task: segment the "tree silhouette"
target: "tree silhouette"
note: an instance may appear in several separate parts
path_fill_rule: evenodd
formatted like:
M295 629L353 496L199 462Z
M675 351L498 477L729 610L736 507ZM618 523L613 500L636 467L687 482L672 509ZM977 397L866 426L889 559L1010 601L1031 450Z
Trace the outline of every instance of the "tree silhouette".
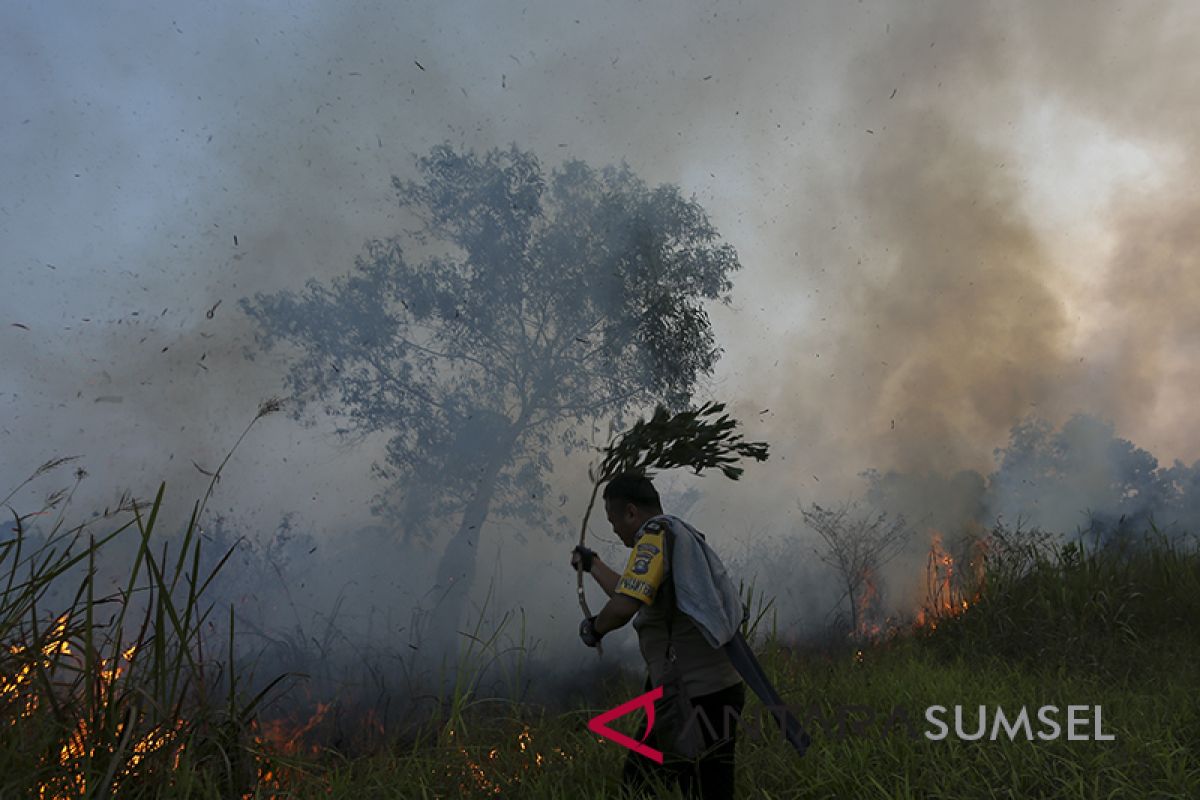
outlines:
M865 591L876 589L871 584L879 569L901 552L911 532L905 520L901 516L889 520L887 512L861 512L854 504L845 503L833 510L814 503L808 508L801 508L802 519L820 537L825 549L818 553L819 558L834 569L837 573L850 609L852 635L863 637L864 628L860 613Z
M1142 530L1152 518L1162 523L1175 516L1178 507L1182 472L1161 469L1153 454L1116 435L1113 424L1084 414L1075 414L1058 431L1047 421L1032 417L1013 427L1007 447L995 450L998 468L989 478L990 508L1010 519L1032 520L1035 525L1066 534L1082 525L1105 538L1121 529Z
M478 155L443 144L417 160L418 180L392 179L400 205L417 223L409 234L369 242L350 273L324 285L311 280L300 293L258 294L240 304L259 326L257 339L266 350L286 341L300 352L287 377L298 417L313 406L342 420L341 434L353 441L378 432L390 436L383 462L372 469L387 485L372 504L376 513L424 519L458 519L435 576L445 595L438 618L444 633L455 630L475 571L480 531L490 515L503 515L534 526L547 523L545 497L552 452L570 453L587 445L598 419L610 417L620 426L625 412L658 403L681 409L719 358L704 301L728 301L731 273L740 267L734 249L721 241L702 208L671 185L650 188L625 166L596 169L574 160L546 172L533 154L514 147Z

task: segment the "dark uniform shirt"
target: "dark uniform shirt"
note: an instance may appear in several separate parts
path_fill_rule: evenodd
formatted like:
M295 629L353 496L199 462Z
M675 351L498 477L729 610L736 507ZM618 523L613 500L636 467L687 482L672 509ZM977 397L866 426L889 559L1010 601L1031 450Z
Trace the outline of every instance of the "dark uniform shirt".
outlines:
M665 519L655 518L646 522L640 531L625 569L617 584L616 593L635 598L644 604L633 621L633 625L638 634L640 649L649 669L652 685L661 685L667 656L669 620L669 636L688 694L694 697L719 691L740 682L740 676L721 649L712 647L693 621L675 607L670 575L671 567L667 554L667 537L674 534L669 531L669 524Z

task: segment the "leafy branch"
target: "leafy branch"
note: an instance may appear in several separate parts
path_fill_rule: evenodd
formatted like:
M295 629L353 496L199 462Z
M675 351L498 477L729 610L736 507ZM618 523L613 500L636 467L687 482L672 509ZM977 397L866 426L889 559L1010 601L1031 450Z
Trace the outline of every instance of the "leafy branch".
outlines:
M651 472L684 467L691 469L697 475L708 469L719 469L729 479L738 480L745 470L737 463L746 457L762 462L768 458L768 444L764 442L745 442L741 434L736 432L739 423L724 412L724 403L710 402L697 409L672 414L659 405L649 420L640 420L605 447L598 470L588 469L589 478L593 483L593 489L582 523L579 544L584 546L588 522L600 486L621 473L628 472L644 474L649 477ZM584 594L582 566L577 567L577 594L585 617L592 617Z

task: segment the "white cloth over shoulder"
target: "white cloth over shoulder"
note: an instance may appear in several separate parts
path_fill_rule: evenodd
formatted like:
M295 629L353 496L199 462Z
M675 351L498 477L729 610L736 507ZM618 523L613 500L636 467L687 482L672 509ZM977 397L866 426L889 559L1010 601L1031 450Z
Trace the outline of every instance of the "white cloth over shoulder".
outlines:
M711 646L720 648L736 635L749 612L742 604L739 592L719 558L705 540L704 535L680 518L670 515L662 515L657 518L666 520L672 529L672 550L669 568L674 587L678 609L692 619Z

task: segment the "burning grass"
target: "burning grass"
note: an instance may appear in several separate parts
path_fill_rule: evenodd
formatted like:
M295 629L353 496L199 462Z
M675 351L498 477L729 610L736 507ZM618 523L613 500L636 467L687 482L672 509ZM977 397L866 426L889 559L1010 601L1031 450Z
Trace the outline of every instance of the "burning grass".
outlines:
M930 550L925 621L867 642L854 638L816 650L796 650L766 634L758 647L765 667L815 739L809 754L799 760L765 725L760 736L744 736L739 746L739 796L777 798L870 797L918 798L1035 797L1200 797L1200 761L1193 744L1200 731L1200 710L1193 701L1200 688L1200 636L1188 622L1198 611L1200 558L1195 549L1156 536L1086 548L1045 535L995 529L981 542L969 542L952 556L939 541ZM506 717L465 714L461 726L330 767L299 790L302 796L405 798L430 797L615 798L625 751L586 732L587 717L641 692L638 676L630 674L611 688L596 687L592 708L552 716L513 706ZM1016 709L1071 704L1102 706L1105 731L1116 741L949 741L928 741L923 713L931 705ZM751 698L747 718L763 711Z
M173 787L192 785L198 777L226 796L254 783L255 767L245 746L247 727L263 695L246 700L239 696L231 650L224 660L206 658L201 631L214 609L203 600L213 576L199 574L201 541L195 533L195 515L173 550L153 537L163 498L162 487L152 504L129 503L130 522L97 540L84 526L64 533L59 527L40 542L29 536L20 516L0 551L0 796L32 796L40 799L153 796ZM124 532L138 537L136 555L125 585L104 595L98 594L96 560L102 548ZM78 587L63 607L43 611L53 584L64 581Z
M1200 664L1200 558L1195 549L1157 535L1085 545L999 528L951 554L939 539L930 544L923 615L914 626L892 625L888 636L854 637L820 649L799 650L762 631L758 637L763 664L815 740L802 760L768 729L739 743L739 781L743 797L803 797L1200 796L1199 710ZM269 721L259 716L265 694L248 697L232 648L234 619L228 618L229 642L215 650L204 635L215 609L204 600L214 572L203 573L196 517L171 547L155 536L163 497L162 489L152 503L123 503L129 524L96 538L85 527L33 543L18 517L13 536L0 540L0 797L395 798L614 798L625 751L585 730L588 717L642 692L636 669L608 684L583 686L591 707L556 714L518 702L484 703L477 695L480 671L498 657L500 632L471 631L438 709L397 736L365 709L357 725L376 730L373 748L351 757L316 734L344 709L314 701L308 712ZM919 717L929 704L1018 707L1075 704L1099 705L1116 742L931 742L895 722L899 706ZM134 536L137 548L130 576L115 591L99 593L95 565L98 553L117 536ZM52 602L51 586L74 586L66 604ZM773 608L759 595L755 627ZM751 698L747 718L762 711Z
M969 661L941 658L917 639L906 638L864 649L861 661L847 653L798 653L773 643L759 648L765 665L789 703L798 708L815 744L801 760L764 725L762 736L743 736L739 746L739 797L774 798L880 797L901 798L1066 797L1195 797L1200 789L1200 763L1192 746L1200 721L1193 699L1198 688L1196 676L1180 675L1170 659L1156 658L1147 665L1146 680L1105 682L1084 671L1054 673L1026 670L1000 659ZM586 732L585 721L591 715L641 691L634 677L598 697L592 709L547 716L525 708L518 717L468 719L467 727L395 745L380 752L350 760L308 761L308 771L291 785L296 797L373 798L527 798L534 800L616 797L625 751ZM1117 736L1116 742L932 741L910 738L902 724L888 723L897 707L908 708L919 726L923 709L932 704L1014 708L1077 702L1103 706L1105 730ZM762 713L761 707L751 699L746 718ZM622 728L636 734L634 724Z
M1066 541L1040 531L1013 531L998 526L977 548L982 569L970 572L946 597L951 612L941 613L935 636L928 636L928 647L944 655L965 658L996 658L1040 668L1079 669L1115 676L1136 675L1155 652L1193 649L1198 638L1194 623L1200 616L1200 557L1194 544L1181 538L1170 539L1154 528L1137 537L1128 535L1104 541L1080 539Z
M251 728L258 706L274 684L250 698L244 696L234 660L232 609L228 623L229 645L223 659L206 652L205 626L213 632L213 607L205 593L233 550L226 552L209 571L203 570L197 523L205 503L197 501L185 530L177 537L156 536L165 488L162 484L151 504L124 495L115 510L94 516L101 525L124 515L126 523L97 537L86 523L65 530L65 512L75 489L52 492L38 511L23 516L13 511L13 523L0 538L0 797L35 797L41 800L205 794L229 798L251 794L268 765L260 753L256 758ZM118 537L134 538L136 546L124 583L106 591L99 588L97 559ZM0 503L5 508L22 487L74 460L69 458L47 461ZM28 531L28 520L58 513L46 533ZM267 400L239 438L239 443L258 419L279 409L278 400ZM208 486L207 500L220 477L219 467ZM76 489L87 472L75 470Z

